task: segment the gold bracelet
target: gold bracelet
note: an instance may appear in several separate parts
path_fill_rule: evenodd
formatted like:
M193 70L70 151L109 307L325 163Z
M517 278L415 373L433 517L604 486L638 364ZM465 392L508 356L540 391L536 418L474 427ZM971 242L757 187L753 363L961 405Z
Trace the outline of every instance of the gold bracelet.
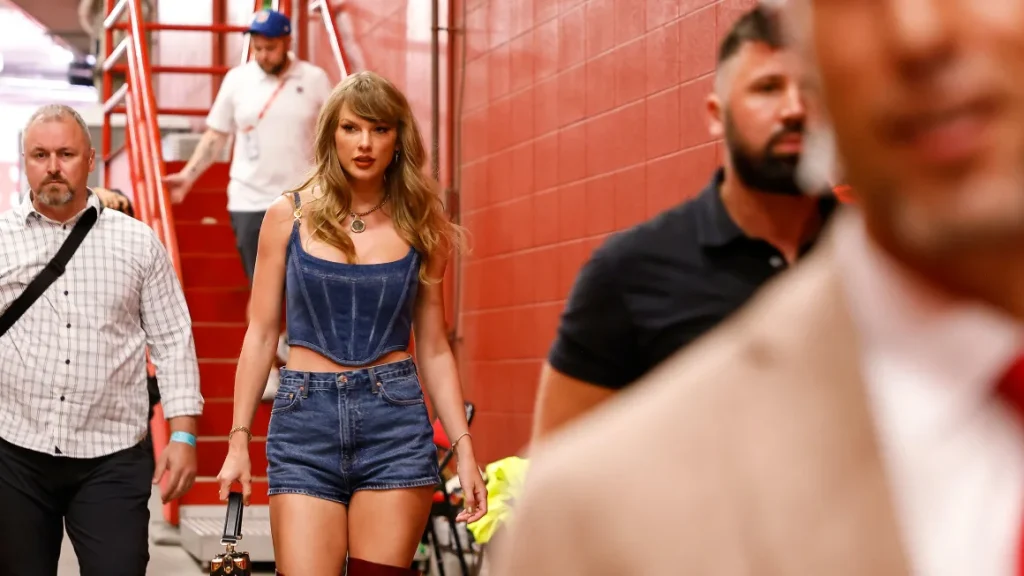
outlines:
M456 439L454 443L452 443L452 448L456 453L458 456L457 447L460 441L464 438L468 436L468 437L472 438L471 434L467 431L462 434Z
M246 426L236 426L228 433L227 439L229 443L233 435L237 432L244 431L247 435L248 441L252 441L252 434L250 428Z

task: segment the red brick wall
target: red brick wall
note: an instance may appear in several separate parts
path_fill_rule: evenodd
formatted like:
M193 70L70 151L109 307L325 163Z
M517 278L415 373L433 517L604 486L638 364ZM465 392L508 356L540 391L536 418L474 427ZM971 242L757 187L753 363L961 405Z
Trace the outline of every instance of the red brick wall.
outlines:
M552 341L565 298L582 262L610 232L630 226L675 204L699 190L719 161L718 145L707 135L704 100L711 88L718 41L734 18L756 0L468 0L466 26L468 36L466 101L463 118L463 221L475 235L475 250L464 266L464 298L461 311L464 329L463 372L479 413L474 426L481 459L487 461L521 451L527 441L540 366Z

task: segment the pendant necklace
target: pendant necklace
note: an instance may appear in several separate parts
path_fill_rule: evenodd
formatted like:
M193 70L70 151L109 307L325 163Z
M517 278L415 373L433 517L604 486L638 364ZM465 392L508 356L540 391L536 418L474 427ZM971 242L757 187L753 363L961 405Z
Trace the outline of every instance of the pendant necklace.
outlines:
M362 218L382 208L387 202L390 197L386 195L377 206L367 211L359 213L350 210L350 215L352 218L350 225L350 230L354 233L361 233L367 228Z

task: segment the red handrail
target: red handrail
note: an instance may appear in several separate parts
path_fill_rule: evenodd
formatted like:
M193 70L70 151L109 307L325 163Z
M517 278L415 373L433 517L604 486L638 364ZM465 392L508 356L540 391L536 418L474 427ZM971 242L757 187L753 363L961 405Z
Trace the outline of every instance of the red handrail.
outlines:
M177 273L181 278L181 268L169 198L163 179L166 173L157 118L157 108L151 80L152 73L147 43L136 39L144 38L141 0L120 0L112 6L114 0L106 0L108 15L104 22L108 53L103 63L104 111L103 157L106 161L110 153L110 129L109 114L113 113L118 100L107 94L111 89L112 74L118 68L115 64L122 56L127 55L127 90L117 92L120 100L127 96L126 121L128 136L127 146L132 148L130 154L136 159L134 169L130 169L133 192L142 220L155 230L168 251ZM128 14L128 32L116 48L112 51L113 31L127 8ZM109 179L109 171L104 175Z
M333 13L333 8L330 1L325 0L318 0L310 4L310 11L318 11L325 29L331 49L340 71L340 75L342 80L349 75L351 69L349 61L341 43Z

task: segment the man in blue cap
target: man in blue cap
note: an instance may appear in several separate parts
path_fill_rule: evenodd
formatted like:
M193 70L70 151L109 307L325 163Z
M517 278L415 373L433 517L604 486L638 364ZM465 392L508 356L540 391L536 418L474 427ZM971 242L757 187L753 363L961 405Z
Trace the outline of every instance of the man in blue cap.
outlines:
M278 75L290 62L287 49L291 39L291 24L289 18L280 12L269 9L265 9L255 13L248 31L252 39L252 45L255 58L260 67L268 74Z
M289 50L292 28L289 18L280 12L264 9L255 13L247 33L251 36L252 59L228 72L207 118L207 129L188 163L180 172L166 177L165 182L175 203L183 202L196 181L211 165L219 160L230 137L234 134L234 146L228 191L228 208L238 250L250 284L253 280L260 228L267 208L281 193L298 185L312 166L313 144L317 117L332 88L327 75L320 67L297 59ZM265 397L271 399L277 390L277 372L272 369ZM280 362L287 361L287 347L282 336L277 349Z

